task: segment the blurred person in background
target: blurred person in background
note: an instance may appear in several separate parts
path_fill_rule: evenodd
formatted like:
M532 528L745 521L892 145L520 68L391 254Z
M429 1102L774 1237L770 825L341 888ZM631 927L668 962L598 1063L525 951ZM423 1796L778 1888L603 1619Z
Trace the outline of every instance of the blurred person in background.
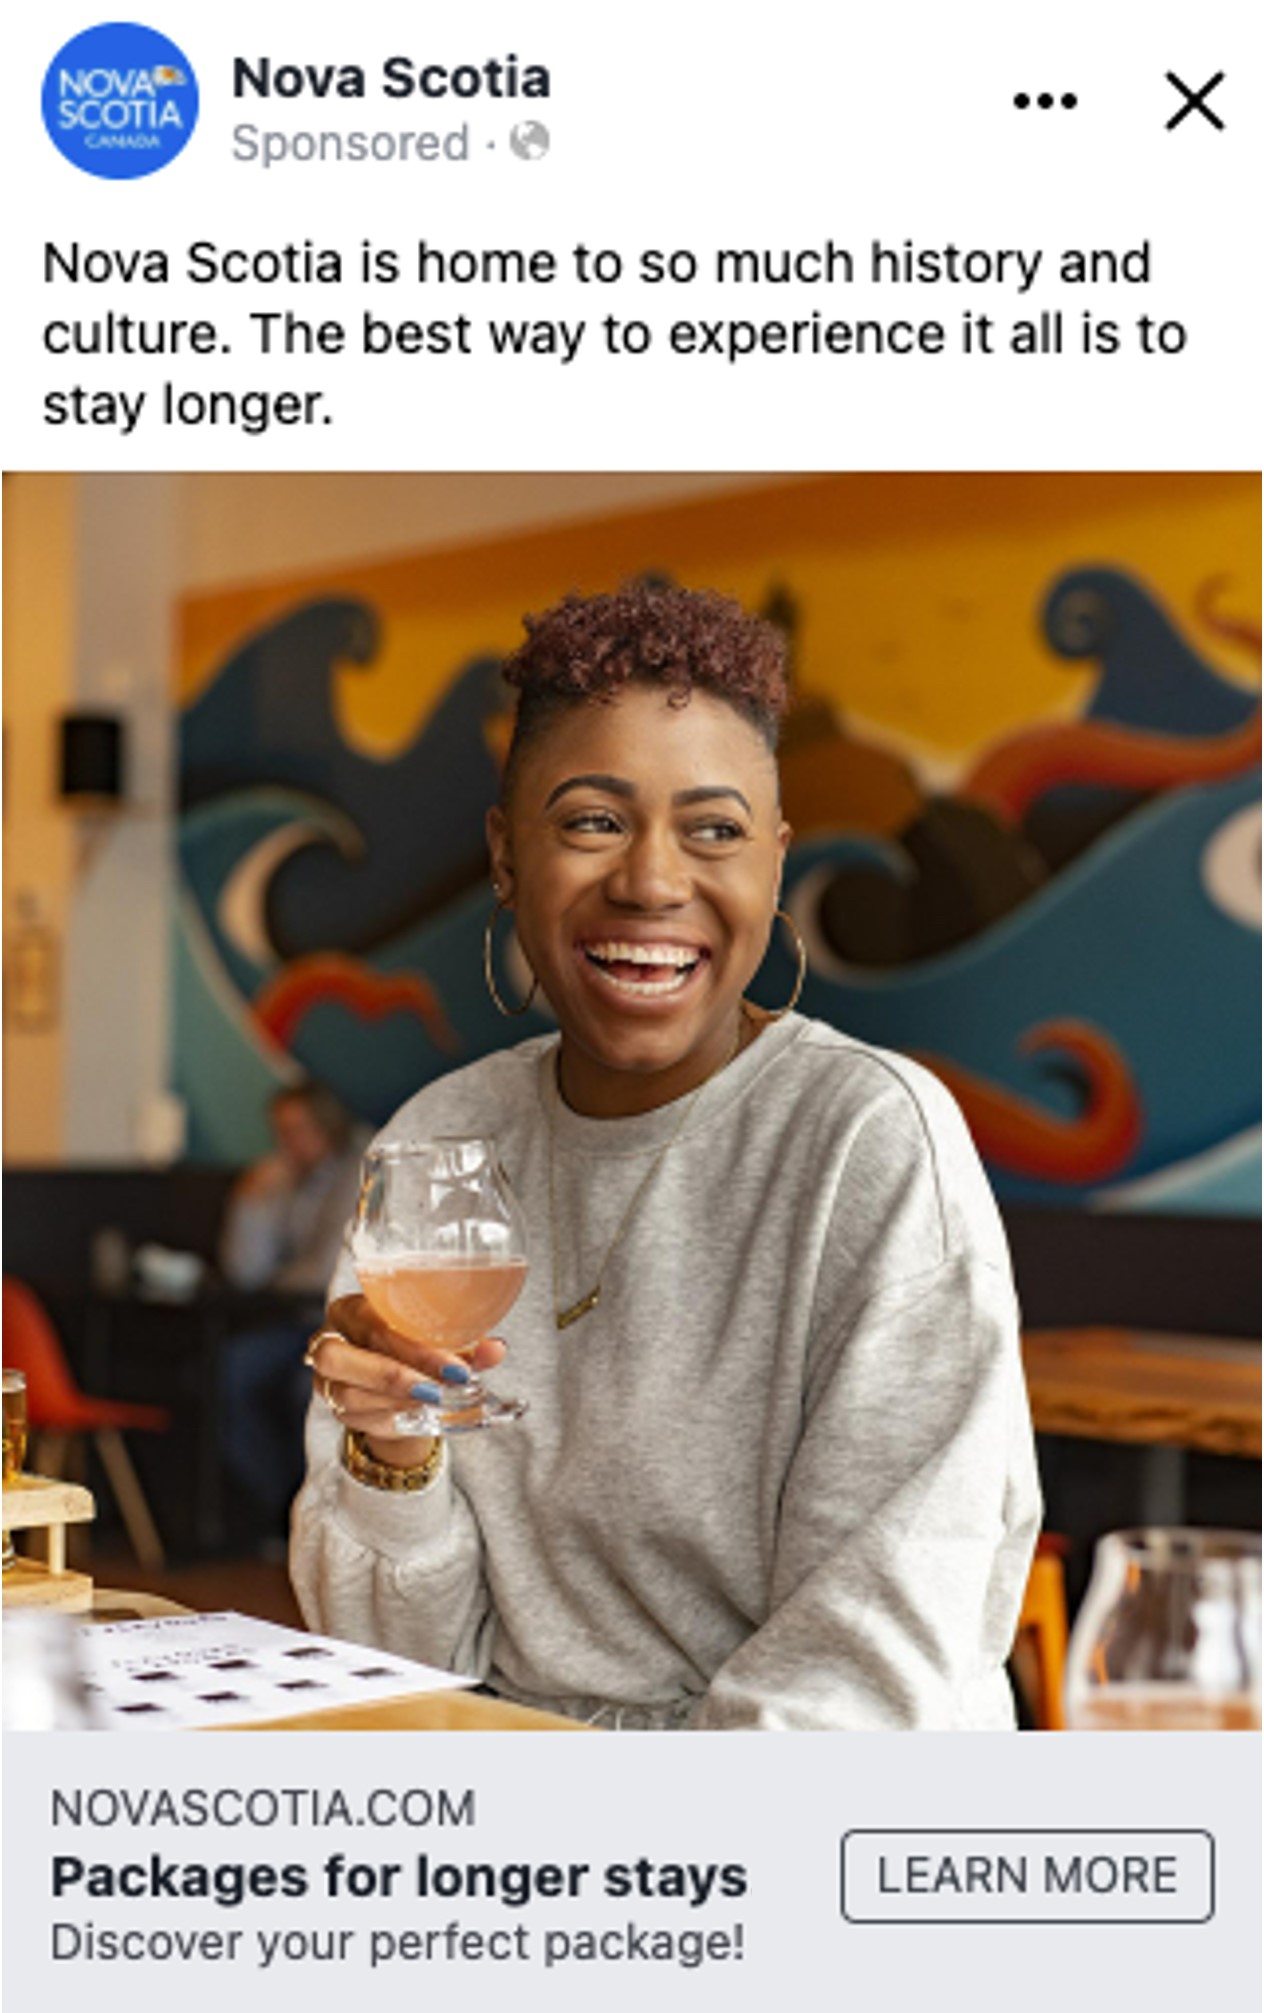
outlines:
M302 1361L306 1338L321 1312L325 1287L338 1259L344 1229L355 1205L363 1142L350 1115L328 1088L311 1081L282 1087L268 1103L275 1150L246 1169L231 1192L220 1243L220 1268L227 1283L241 1293L273 1295L293 1302L270 1318L231 1335L223 1345L219 1367L223 1457L233 1487L231 1525L239 1535L266 1542L281 1535L285 1515L303 1473L302 1428L310 1385Z

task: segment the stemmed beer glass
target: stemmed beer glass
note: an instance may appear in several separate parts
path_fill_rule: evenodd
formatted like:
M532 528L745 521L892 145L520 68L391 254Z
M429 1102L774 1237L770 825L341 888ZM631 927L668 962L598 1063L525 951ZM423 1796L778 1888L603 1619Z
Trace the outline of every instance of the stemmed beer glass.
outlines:
M1098 1544L1091 1583L1070 1639L1067 1669L1067 1718L1069 1727L1084 1731L1258 1729L1260 1722L1260 1538L1250 1532L1152 1528L1111 1533Z
M527 1258L523 1217L490 1139L448 1136L421 1143L387 1143L372 1147L364 1159L360 1194L349 1244L362 1289L373 1311L397 1334L428 1346L465 1354L490 1333L515 1302L526 1278ZM396 1415L395 1432L420 1436L461 1433L517 1420L526 1409L524 1401L494 1395L474 1376L466 1385L444 1386L442 1402Z

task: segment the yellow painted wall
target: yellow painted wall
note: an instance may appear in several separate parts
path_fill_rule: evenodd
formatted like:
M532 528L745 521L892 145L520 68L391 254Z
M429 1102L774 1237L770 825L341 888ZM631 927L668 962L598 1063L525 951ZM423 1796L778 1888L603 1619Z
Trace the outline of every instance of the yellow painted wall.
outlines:
M1038 632L1039 605L1054 576L1071 565L1102 563L1133 570L1159 595L1196 648L1229 677L1258 684L1258 655L1210 631L1198 613L1199 593L1218 580L1218 607L1259 628L1259 485L1239 475L930 475L838 476L793 480L748 494L726 495L369 563L327 564L314 573L189 598L184 611L180 691L192 697L244 635L315 592L364 597L383 618L382 648L371 667L349 666L339 688L339 709L347 737L364 752L388 755L411 737L457 667L475 653L507 651L520 634L520 616L568 591L597 591L646 568L662 567L687 584L716 586L757 606L779 582L802 604L799 683L834 700L853 728L911 754L927 776L947 781L980 745L1033 720L1077 715L1094 674L1054 655Z

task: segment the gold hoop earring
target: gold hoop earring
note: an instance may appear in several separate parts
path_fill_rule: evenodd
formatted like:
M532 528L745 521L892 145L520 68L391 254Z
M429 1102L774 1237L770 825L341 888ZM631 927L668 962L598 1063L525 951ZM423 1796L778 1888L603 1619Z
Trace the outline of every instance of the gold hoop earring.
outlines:
M793 917L781 907L774 910L774 918L780 918L793 934L798 960L798 969L795 983L790 999L781 1009L769 1014L769 1019L778 1020L786 1016L794 1010L801 995L808 971L808 960L806 948L802 935Z
M500 1014L505 1017L517 1017L527 1012L533 1003L538 987L538 980L533 973L531 988L525 1000L519 1006L511 1007L505 1004L496 986L493 965L493 931L496 918L508 905L498 896L485 928L483 952L485 981L492 1000Z

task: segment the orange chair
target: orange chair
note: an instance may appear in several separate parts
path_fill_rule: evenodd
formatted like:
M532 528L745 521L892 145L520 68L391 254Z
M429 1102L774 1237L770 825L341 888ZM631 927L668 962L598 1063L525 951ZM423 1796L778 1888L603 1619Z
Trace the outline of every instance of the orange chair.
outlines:
M3 1278L3 1359L6 1367L21 1370L26 1376L28 1429L40 1437L41 1469L55 1476L61 1467L69 1437L91 1433L138 1559L145 1568L160 1569L165 1558L163 1545L121 1432L128 1429L161 1433L170 1427L170 1414L156 1406L90 1397L76 1385L51 1318L31 1289L13 1277Z
M1014 1669L1039 1730L1064 1730L1063 1686L1068 1637L1068 1625L1063 1556L1067 1541L1056 1534L1046 1533L1040 1537L1032 1564L1017 1627L1013 1658Z

